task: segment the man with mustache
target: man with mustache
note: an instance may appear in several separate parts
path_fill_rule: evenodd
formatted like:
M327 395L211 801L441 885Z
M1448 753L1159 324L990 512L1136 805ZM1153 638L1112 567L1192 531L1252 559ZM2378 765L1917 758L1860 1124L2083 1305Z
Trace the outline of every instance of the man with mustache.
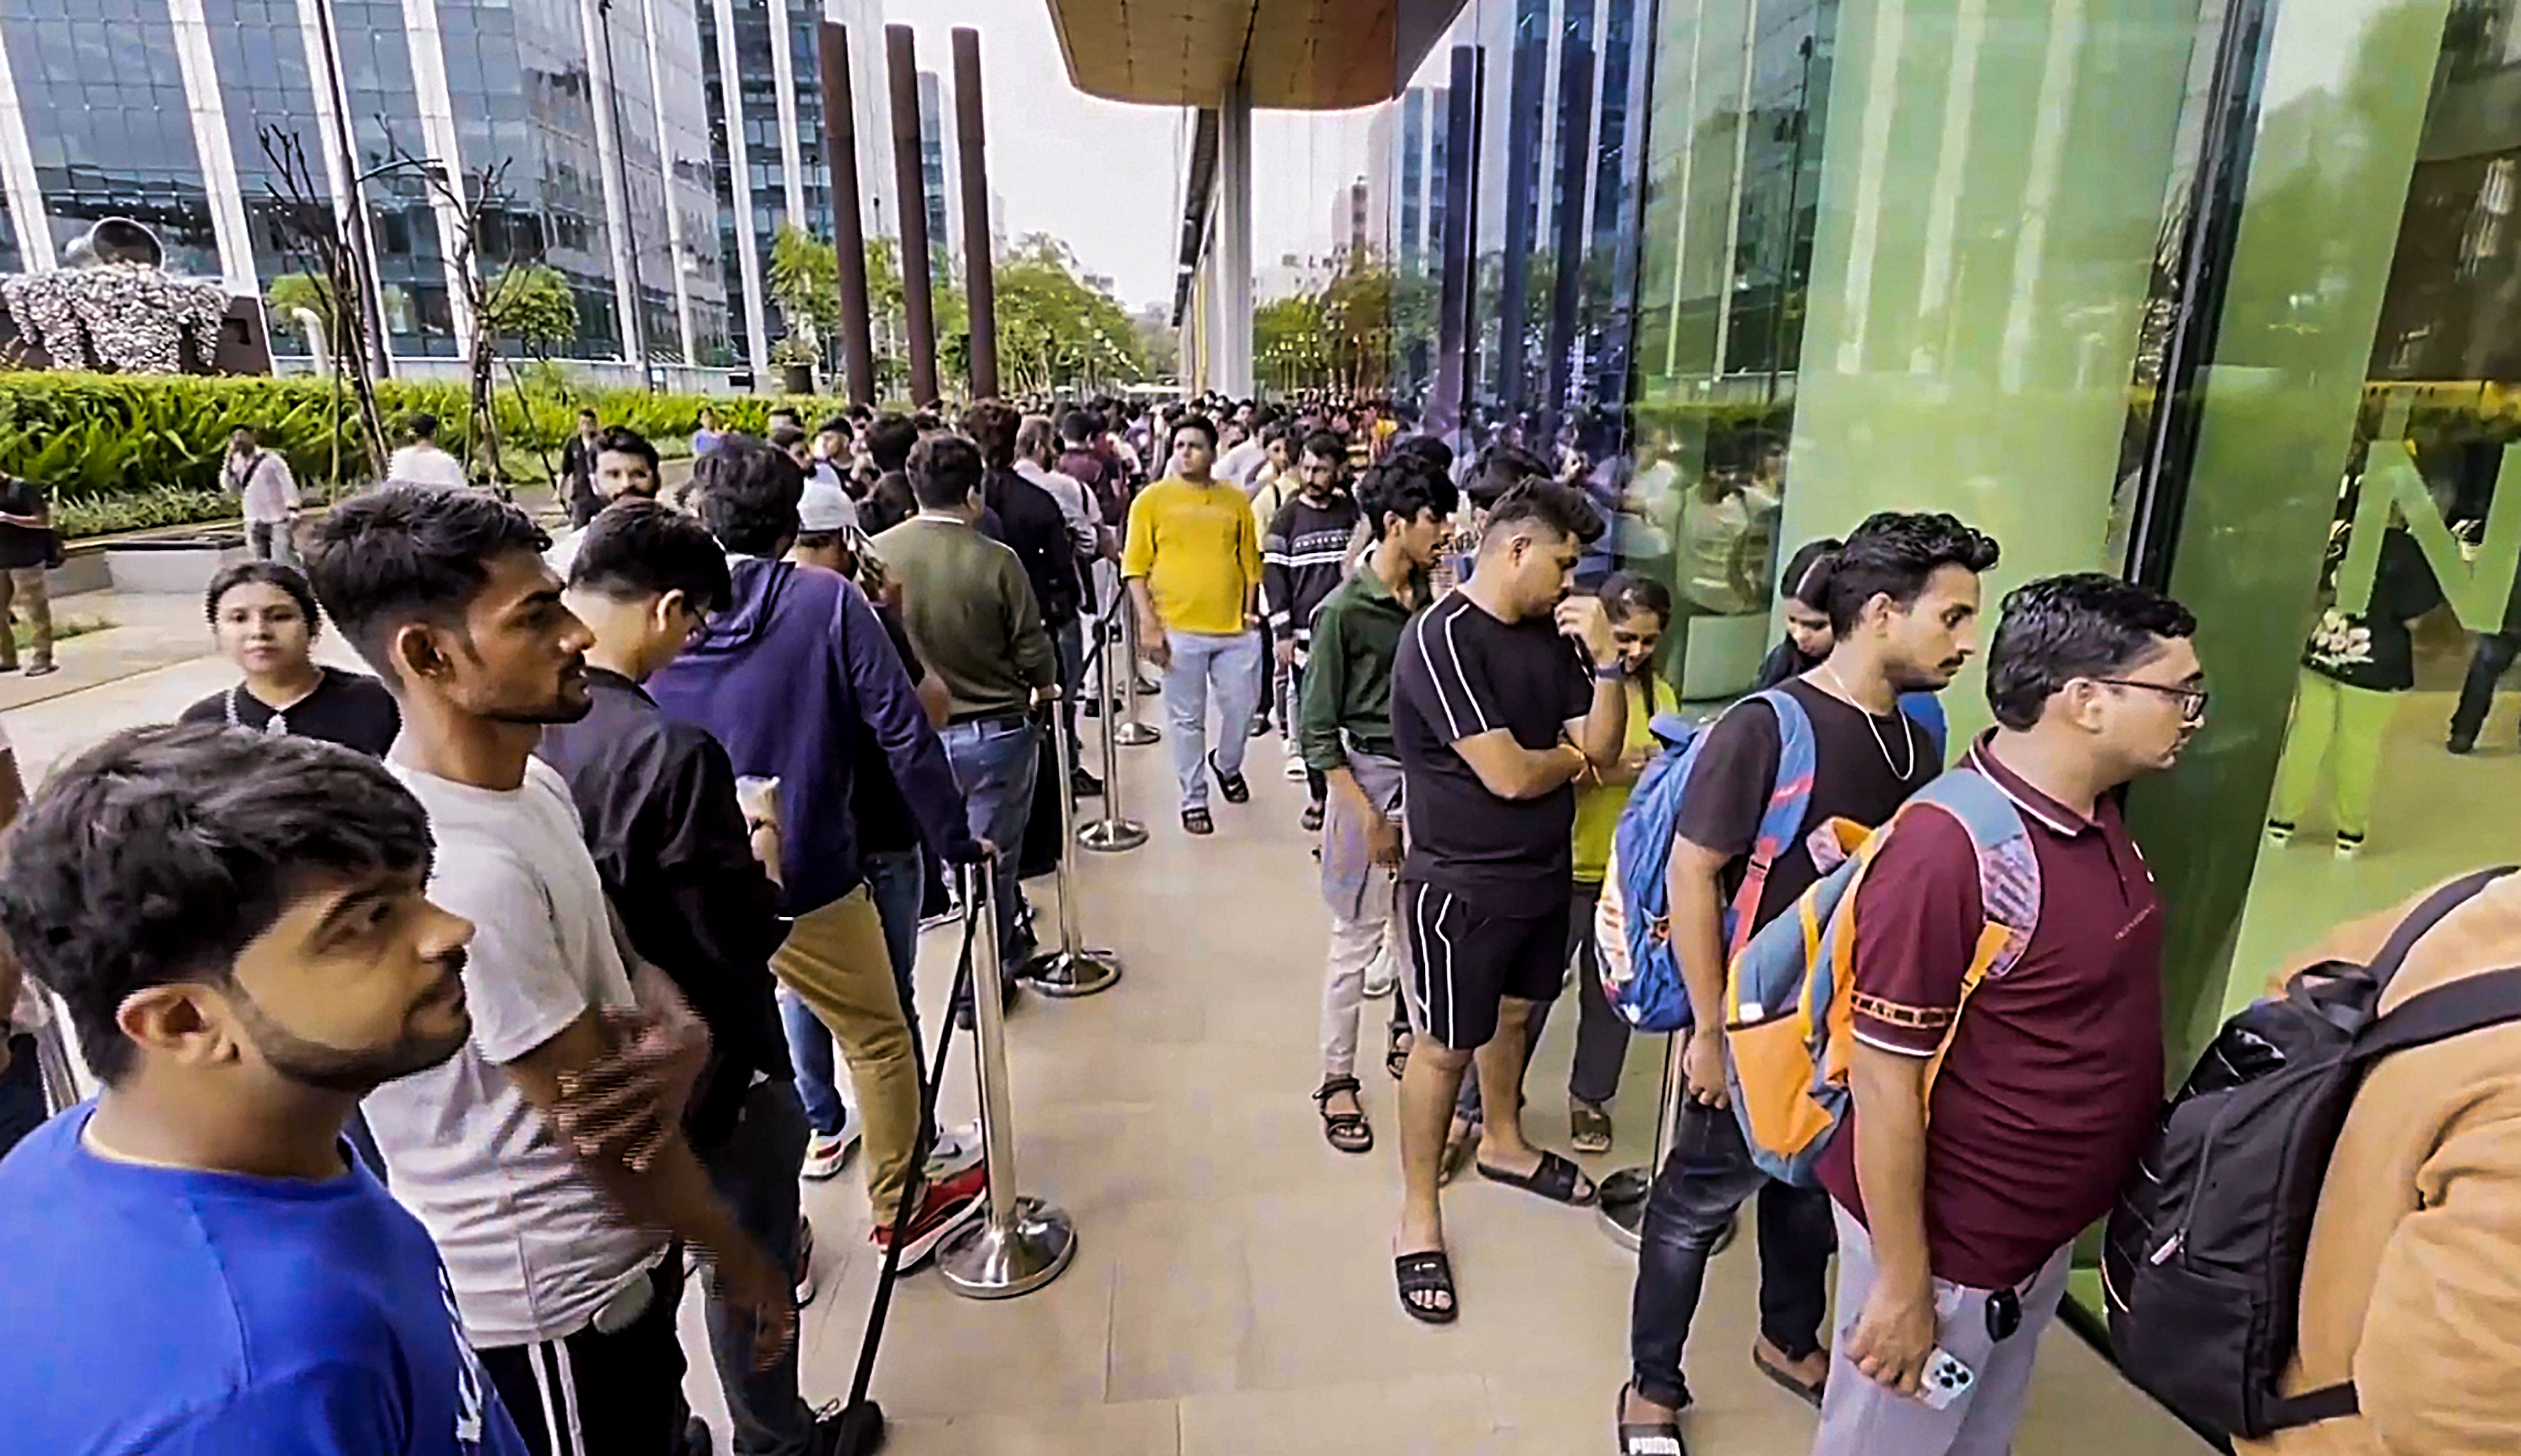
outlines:
M644 1138L598 1125L560 1130L553 1113L626 1037L622 1020L646 1009L672 1026L691 1017L669 979L629 953L561 773L531 754L546 725L575 722L591 710L586 653L595 638L563 602L562 584L541 557L550 540L523 512L485 493L390 486L336 508L315 529L308 569L320 602L398 699L404 727L389 765L426 810L438 849L429 892L479 927L464 979L474 1026L452 1061L377 1088L363 1107L397 1197L423 1220L445 1259L455 1302L487 1368L535 1456L667 1456L684 1437L683 1358L673 1320L683 1277L676 1238L707 1251L723 1304L752 1334L756 1362L774 1362L794 1335L789 1275L744 1234L684 1137L681 1111L705 1039L675 1084L628 1114L655 1121Z
M208 1456L523 1456L527 1448L467 1342L429 1234L344 1148L343 1129L361 1097L382 1082L447 1063L472 1031L460 971L473 927L423 897L433 847L423 807L378 762L329 743L205 724L133 729L92 750L54 774L15 830L0 891L0 925L32 973L66 1004L103 1092L33 1132L0 1165L0 1320L12 1333L0 1384L10 1448L54 1453L194 1452Z
M1981 574L1997 561L1997 543L1948 515L1883 513L1867 519L1825 563L1809 569L1803 599L1824 604L1836 644L1825 660L1769 694L1746 699L1711 727L1680 794L1671 864L1671 936L1690 999L1681 1123L1648 1200L1631 1313L1631 1370L1619 1420L1623 1451L1671 1453L1680 1446L1677 1414L1692 1402L1681 1361L1711 1254L1746 1200L1760 1198L1761 1328L1750 1354L1757 1369L1803 1398L1818 1403L1830 1367L1820 1337L1832 1234L1827 1196L1772 1181L1756 1166L1729 1103L1723 1002L1727 958L1759 928L1785 911L1820 877L1806 838L1833 817L1877 827L1943 769L1936 737L1900 705L1901 695L1945 687L1975 650ZM1813 769L1798 828L1765 864L1755 855L1778 784L1787 731L1808 736Z
M1986 692L1997 726L1978 739L1952 772L1986 777L2020 812L2040 873L2038 920L2019 957L1963 997L1963 978L1986 927L1978 845L1956 818L1921 808L1903 816L1855 890L1853 1112L1822 1155L1818 1173L1837 1208L1840 1327L1814 1456L2003 1456L2012 1449L2040 1337L2061 1301L2076 1236L2108 1211L2154 1131L2163 1089L2162 910L2156 887L2110 796L2132 778L2169 769L2204 722L2208 697L2189 612L2148 588L2094 572L2035 581L2008 595L1989 658ZM1934 1406L1920 1397L1932 1366L1948 1378L1953 1362L1971 1373L1967 1388Z

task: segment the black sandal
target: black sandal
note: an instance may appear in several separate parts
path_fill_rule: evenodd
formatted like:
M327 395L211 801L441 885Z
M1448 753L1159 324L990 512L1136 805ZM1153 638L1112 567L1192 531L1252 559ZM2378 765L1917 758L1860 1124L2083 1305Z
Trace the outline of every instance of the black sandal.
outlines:
M1630 1423L1624 1419L1631 1387L1625 1384L1621 1388L1615 1410L1615 1428L1620 1456L1688 1456L1676 1420L1668 1419L1654 1422Z
M1781 1365L1769 1359L1759 1342L1755 1342L1751 1351L1752 1362L1758 1370L1773 1383L1817 1410L1823 1405L1826 1376L1822 1382L1806 1382Z
M1457 1317L1458 1303L1446 1251L1438 1250L1398 1255L1395 1258L1396 1277L1400 1300L1405 1311L1414 1319L1427 1324L1450 1324ZM1441 1303L1433 1299L1423 1303L1415 1296L1441 1296Z
M1220 792L1227 802L1240 804L1250 801L1251 792L1247 779L1240 773L1229 775L1219 767L1213 750L1207 756L1208 766L1215 777Z
M1215 833L1214 821L1205 807L1185 809L1181 811L1181 824L1187 833L1197 836L1206 836Z
M1403 1077L1410 1056L1410 1048L1415 1035L1407 1024L1393 1024L1388 1027L1387 1049L1385 1065L1390 1075L1397 1081Z
M1569 1106L1572 1147L1579 1153L1592 1155L1606 1153L1611 1149L1614 1137L1613 1126L1607 1111L1602 1105L1572 1097Z
M1475 1164L1483 1179L1521 1189L1545 1199L1572 1206L1587 1206L1595 1202L1599 1191L1573 1161L1553 1152L1542 1151L1536 1168L1528 1175L1513 1174L1485 1163Z
M1370 1126L1362 1112L1334 1112L1327 1107L1330 1099L1343 1094L1355 1095L1362 1091L1356 1077L1351 1075L1327 1078L1312 1096L1319 1109L1326 1140L1335 1150L1351 1154L1363 1154L1372 1151L1374 1140Z

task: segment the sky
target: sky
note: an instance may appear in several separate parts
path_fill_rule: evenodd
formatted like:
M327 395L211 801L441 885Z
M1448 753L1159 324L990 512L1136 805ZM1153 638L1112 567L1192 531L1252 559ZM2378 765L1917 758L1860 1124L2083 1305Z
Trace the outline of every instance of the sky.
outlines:
M992 186L1004 204L1006 237L1045 231L1067 242L1087 271L1112 276L1117 295L1129 309L1172 300L1179 226L1176 205L1187 162L1188 131L1177 109L1122 105L1086 96L1070 83L1046 0L885 0L887 21L914 26L922 68L951 78L949 30L965 24L980 29L986 103L984 117ZM1367 114L1262 114L1255 122L1255 262L1263 265L1288 252L1319 252L1328 250L1334 194L1365 170Z

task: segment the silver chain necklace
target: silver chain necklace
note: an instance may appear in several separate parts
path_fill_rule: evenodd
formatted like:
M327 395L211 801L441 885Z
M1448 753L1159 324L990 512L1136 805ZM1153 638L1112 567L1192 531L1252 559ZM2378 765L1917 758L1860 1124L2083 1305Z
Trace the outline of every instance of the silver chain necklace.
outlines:
M1899 782L1904 784L1913 773L1916 763L1915 740L1902 725L1902 736L1908 754L1904 768L1894 764L1885 740L1874 721L1875 715L1856 698L1830 664L1824 661L1819 669L1827 675L1844 701L1856 707L1874 741L1886 766L1893 770ZM1899 711L1895 701L1894 714Z

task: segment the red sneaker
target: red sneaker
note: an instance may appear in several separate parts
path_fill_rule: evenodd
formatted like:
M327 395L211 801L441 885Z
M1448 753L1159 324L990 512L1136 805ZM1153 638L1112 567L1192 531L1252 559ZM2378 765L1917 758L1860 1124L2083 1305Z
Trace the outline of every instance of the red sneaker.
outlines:
M977 1165L949 1179L930 1185L904 1232L899 1267L906 1272L920 1265L949 1234L982 1213L987 1193L986 1167ZM893 1241L893 1228L888 1224L871 1230L870 1241L880 1253L889 1249Z

